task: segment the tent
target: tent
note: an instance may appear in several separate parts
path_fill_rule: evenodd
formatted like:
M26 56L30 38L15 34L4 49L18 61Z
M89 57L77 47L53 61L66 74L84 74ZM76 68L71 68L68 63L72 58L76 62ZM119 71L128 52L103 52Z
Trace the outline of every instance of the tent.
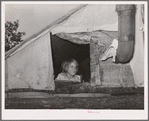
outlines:
M84 50L83 58L80 54L77 58L81 60L78 60L82 66L82 69L85 76L90 75L84 80L88 80L91 84L95 85L106 86L112 86L112 81L117 80L119 84L117 84L121 86L122 82L126 81L127 86L136 86L130 82L134 82L138 86L140 86L140 81L144 83L143 76L143 57L140 57L140 55L143 56L143 42L142 37L140 38L139 34L143 34L138 30L138 24L141 20L138 19L141 13L137 8L136 19L136 39L140 39L135 44L135 48L134 55L130 63L122 64L121 63L117 64L114 63L109 59L103 62L100 61L100 59L105 52L112 43L114 38L118 40L118 16L115 10L115 5L96 5L90 4L88 5L80 5L74 9L73 9L59 19L55 21L45 28L36 34L21 43L9 51L5 55L5 90L20 88L30 88L44 90L55 90L55 85L54 80L56 73L60 72L59 67L61 60L60 56L55 56L54 53L67 52L67 54L63 55L64 59L66 59L70 48L76 48L75 50L78 50L78 52L75 51L73 55L77 55L79 53ZM65 47L59 46L63 43ZM109 18L112 13L113 17ZM140 7L140 4L135 6ZM139 61L137 56L138 56L139 54ZM137 64L140 66L134 66ZM64 51L63 48L67 50ZM69 46L71 47L65 48ZM72 55L71 53L68 55ZM57 51L60 48L58 52Z

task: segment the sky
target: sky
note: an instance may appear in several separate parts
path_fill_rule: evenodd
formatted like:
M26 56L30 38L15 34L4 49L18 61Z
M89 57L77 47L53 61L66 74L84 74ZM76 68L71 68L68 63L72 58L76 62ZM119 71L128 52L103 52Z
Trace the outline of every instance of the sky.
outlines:
M14 21L19 20L19 25L18 31L24 32L22 31L26 32L26 35L22 38L25 39L38 32L47 26L51 23L67 13L69 11L77 6L78 6L78 4L70 5L59 4L54 5L40 4L9 4L5 5L5 21L9 21L13 22Z
M28 38L32 35L35 34L41 30L46 27L51 23L59 18L64 15L72 9L79 5L80 4L38 4L34 3L36 4L6 4L5 7L5 21L9 21L13 22L14 21L19 20L19 26L18 31L23 32L27 33L26 34L22 39L24 39L24 40ZM110 19L111 22L114 15L113 15L109 12L108 16L105 19L106 22L106 19ZM99 18L101 20L104 12L103 10L102 13ZM115 7L113 4L113 8L115 11ZM100 13L98 12L98 10L96 14ZM108 7L106 7L107 9L108 11ZM116 14L115 16L117 16ZM114 19L113 21L115 21Z

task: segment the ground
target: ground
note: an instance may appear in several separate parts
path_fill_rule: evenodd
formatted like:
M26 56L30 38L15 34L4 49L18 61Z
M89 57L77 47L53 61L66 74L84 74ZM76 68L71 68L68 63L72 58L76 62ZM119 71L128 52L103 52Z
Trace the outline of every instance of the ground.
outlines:
M89 83L79 84L68 83L63 85L59 84L56 85L56 89L54 92L48 91L37 90L27 89L18 90L12 90L6 93L7 94L8 94L6 98L5 99L5 108L8 109L123 109L139 109L143 110L144 108L144 88L124 87L109 87L91 86Z
M103 97L65 97L59 97L41 98L23 98L25 99L19 98L20 99L16 98L10 99L11 98L6 99L6 109L139 109L143 110L144 108L144 98L143 94L137 94L133 95L117 96Z

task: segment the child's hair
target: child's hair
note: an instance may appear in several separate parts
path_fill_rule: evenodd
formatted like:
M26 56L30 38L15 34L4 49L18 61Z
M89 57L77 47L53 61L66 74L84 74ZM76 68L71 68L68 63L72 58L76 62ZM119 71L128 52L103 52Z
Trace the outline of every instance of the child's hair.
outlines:
M72 59L69 59L65 61L61 64L62 72L67 73L68 68L69 64L73 63L77 64L76 65L78 71L78 62L74 59L70 58Z

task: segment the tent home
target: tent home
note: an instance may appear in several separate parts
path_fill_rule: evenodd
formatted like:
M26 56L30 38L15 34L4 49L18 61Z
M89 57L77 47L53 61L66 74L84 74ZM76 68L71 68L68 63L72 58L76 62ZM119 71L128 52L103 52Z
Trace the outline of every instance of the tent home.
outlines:
M133 87L135 86L142 87L144 86L144 66L143 37L143 33L140 29L143 25L142 21L143 17L141 10L143 10L143 5L94 5L88 4L90 5L80 5L68 12L68 13L52 23L44 29L39 32L21 43L9 51L5 55L5 90L25 88L29 88L43 90L55 90L55 83L54 79L61 71L61 63L65 60L69 58L73 58L77 60L79 64L79 69L78 74L82 75L84 81L90 83L94 85L98 85L108 87L122 86ZM108 17L112 15L111 19Z

